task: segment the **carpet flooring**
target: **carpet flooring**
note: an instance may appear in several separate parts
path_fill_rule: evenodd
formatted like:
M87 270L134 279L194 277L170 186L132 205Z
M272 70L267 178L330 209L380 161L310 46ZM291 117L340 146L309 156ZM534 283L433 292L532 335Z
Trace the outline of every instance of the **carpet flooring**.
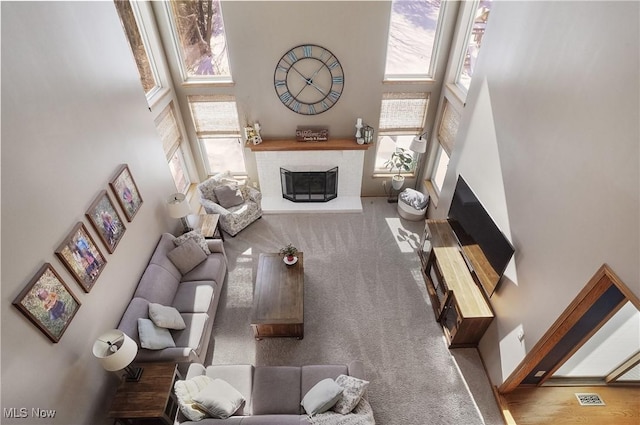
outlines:
M396 205L387 203L385 198L363 198L363 213L282 214L266 215L233 238L227 237L225 243L229 264L228 280L222 292L213 332L215 341L211 363L216 364L247 363L257 365L344 364L354 359L362 360L370 384L368 394L378 425L461 424L503 424L476 349L448 350L441 329L435 320L420 270L420 262L416 252L424 224L400 219L396 211ZM259 253L277 251L289 242L304 252L305 270L305 339L281 338L254 340L249 323Z

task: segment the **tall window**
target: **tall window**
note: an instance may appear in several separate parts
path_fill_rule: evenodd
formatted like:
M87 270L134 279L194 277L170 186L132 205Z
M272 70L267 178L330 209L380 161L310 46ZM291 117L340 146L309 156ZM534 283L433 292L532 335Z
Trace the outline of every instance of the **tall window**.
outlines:
M445 97L443 105L443 110L438 127L436 138L438 145L432 172L429 180L435 195L439 195L442 189L451 153L453 150L456 136L461 118L460 114Z
M172 175L177 189L180 193L185 193L188 189L191 182L188 175L182 147L183 141L173 106L173 103L169 103L165 109L159 114L155 122L159 134L163 144L163 148Z
M208 174L212 175L221 172L229 171L234 175L246 175L246 170L235 97L225 95L216 95L214 96L188 96L189 106L196 131L203 153Z
M429 95L425 93L384 93L382 99L377 148L374 170L375 174L389 174L393 173L383 164L388 160L393 152L398 148L408 149L413 138L422 131L428 105ZM413 151L407 151L413 156Z
M434 48L439 34L439 24L441 12L441 0L417 0L413 1L399 0L393 0L388 40L385 74L385 79L402 78L411 78L422 79L430 77L434 74L435 54Z
M147 47L148 43L142 37L145 31L140 31L136 17L130 1L126 0L114 0L115 5L133 54L140 76L143 89L148 98L161 87L158 83L157 73L153 65L153 62L149 60L150 55Z
M184 80L202 79L228 81L231 76L227 52L227 46L220 4L219 0L194 1L190 0L171 0L170 5L170 16Z
M466 47L463 58L460 62L460 66L457 76L456 83L467 91L468 91L475 66L482 43L482 41L489 16L491 8L491 0L482 0L477 3L477 7L473 16L469 31L468 31Z

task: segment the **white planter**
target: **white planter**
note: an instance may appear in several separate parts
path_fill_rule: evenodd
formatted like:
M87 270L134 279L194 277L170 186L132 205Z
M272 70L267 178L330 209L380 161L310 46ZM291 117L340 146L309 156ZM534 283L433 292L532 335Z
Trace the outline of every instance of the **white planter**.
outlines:
M402 187L404 183L405 177L403 176L394 175L392 178L392 185L393 189L398 190L400 190Z

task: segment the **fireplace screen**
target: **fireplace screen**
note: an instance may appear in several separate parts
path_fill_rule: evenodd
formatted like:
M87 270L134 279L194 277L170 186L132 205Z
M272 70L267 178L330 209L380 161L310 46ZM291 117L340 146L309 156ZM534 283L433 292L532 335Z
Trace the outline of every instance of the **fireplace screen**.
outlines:
M325 202L337 198L338 166L327 171L291 171L280 167L281 176L282 192L283 198L287 199L294 202Z

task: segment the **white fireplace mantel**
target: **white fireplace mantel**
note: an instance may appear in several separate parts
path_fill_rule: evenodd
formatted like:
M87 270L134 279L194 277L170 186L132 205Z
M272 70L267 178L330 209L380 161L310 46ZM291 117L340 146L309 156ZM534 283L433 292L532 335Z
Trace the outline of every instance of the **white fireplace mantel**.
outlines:
M326 142L264 141L262 144L250 147L255 154L260 187L263 196L262 201L262 206L264 214L275 213L334 212L362 212L362 205L360 197L364 162L364 155L369 145L359 145L353 140L340 139ZM337 198L327 202L293 202L282 198L280 168L303 168L309 170L324 171L338 166L338 185Z

